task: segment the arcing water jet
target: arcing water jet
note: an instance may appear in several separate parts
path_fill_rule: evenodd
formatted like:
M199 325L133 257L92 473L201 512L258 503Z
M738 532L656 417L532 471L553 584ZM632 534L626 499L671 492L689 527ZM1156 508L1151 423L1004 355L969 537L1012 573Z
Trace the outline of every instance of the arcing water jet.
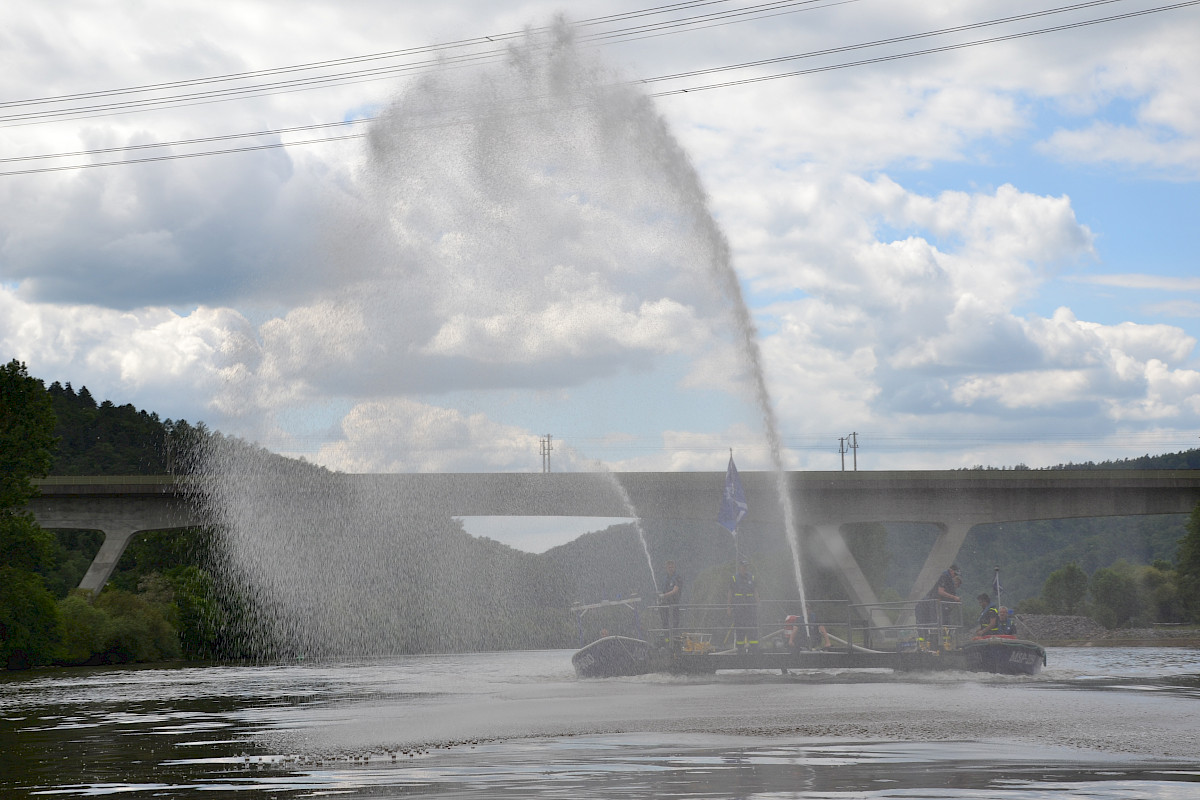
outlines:
M512 46L505 63L475 70L442 69L416 81L372 125L361 183L352 194L356 221L330 233L330 241L346 245L337 262L343 281L326 295L262 327L256 357L246 360L242 402L249 407L283 391L299 398L335 387L363 414L382 407L372 429L424 425L412 410L442 410L415 400L437 391L472 395L529 390L546 373L568 388L616 371L624 361L646 362L669 355L706 356L694 340L705 331L704 348L731 346L739 353L766 433L802 602L804 591L795 515L784 478L780 441L752 321L723 237L694 168L649 99L575 48L567 25ZM428 516L426 499L355 486L311 467L283 469L252 448L220 446L203 453L197 472L208 482L199 496L224 530L226 574L248 593L284 650L329 654L480 647L479 608L442 607L444 597L468 598L488 612L505 613L522 600L484 565L464 563L463 534ZM712 337L717 320L732 320L732 343ZM433 628L455 632L438 640Z

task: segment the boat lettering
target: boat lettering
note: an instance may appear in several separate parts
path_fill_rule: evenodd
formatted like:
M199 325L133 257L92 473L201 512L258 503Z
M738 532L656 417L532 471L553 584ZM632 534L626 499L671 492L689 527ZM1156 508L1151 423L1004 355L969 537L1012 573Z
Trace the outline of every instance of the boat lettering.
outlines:
M1019 651L1015 651L1011 653L1009 661L1013 663L1032 665L1038 662L1039 660L1035 654L1031 652Z

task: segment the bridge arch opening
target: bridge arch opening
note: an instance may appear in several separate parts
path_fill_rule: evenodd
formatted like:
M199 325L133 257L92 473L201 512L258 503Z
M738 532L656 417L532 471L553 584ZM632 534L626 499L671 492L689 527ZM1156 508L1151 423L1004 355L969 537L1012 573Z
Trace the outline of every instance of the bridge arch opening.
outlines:
M635 519L628 517L531 516L456 516L468 534L478 537L486 537L527 553L540 554L555 547L566 544L587 533L605 530L611 526L632 523Z

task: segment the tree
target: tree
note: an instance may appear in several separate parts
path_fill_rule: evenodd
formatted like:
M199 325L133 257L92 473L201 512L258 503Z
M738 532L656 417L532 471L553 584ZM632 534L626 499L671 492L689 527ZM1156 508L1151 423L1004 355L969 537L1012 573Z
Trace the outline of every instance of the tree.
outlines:
M1144 604L1154 622L1177 623L1186 621L1186 613L1181 600L1177 573L1169 563L1160 560L1151 565L1139 567L1137 571L1137 580Z
M1179 540L1177 560L1178 593L1183 604L1194 617L1200 618L1200 502L1194 508L1186 525L1186 535Z
M1145 603L1136 578L1134 568L1123 559L1112 566L1099 569L1092 576L1089 587L1094 603L1096 620L1107 627L1112 628L1137 622L1143 622L1146 615Z
M1043 585L1042 596L1050 613L1072 615L1082 610L1088 590L1088 576L1078 565L1073 562L1051 573Z
M31 479L44 477L49 471L56 442L53 435L55 419L50 400L42 381L29 376L24 363L14 360L0 368L0 512L9 511L22 506L37 493Z
M53 435L55 420L48 395L42 382L29 376L24 364L14 360L0 368L0 663L9 668L24 668L51 660L61 634L61 624L56 604L39 572L51 568L56 543L52 536L38 527L23 507L37 492L31 479L45 476L49 470L55 441Z

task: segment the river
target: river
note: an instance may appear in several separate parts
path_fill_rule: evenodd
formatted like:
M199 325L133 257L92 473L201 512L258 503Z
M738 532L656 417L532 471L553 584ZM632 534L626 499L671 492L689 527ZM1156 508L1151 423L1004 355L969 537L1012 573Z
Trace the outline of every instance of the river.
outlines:
M961 673L895 674L888 671L720 674L702 677L649 676L606 680L576 680L566 651L513 652L253 666L182 665L167 667L47 670L0 677L0 797L480 798L1196 798L1200 790L1200 650L1185 648L1050 648L1048 669L1034 678Z

